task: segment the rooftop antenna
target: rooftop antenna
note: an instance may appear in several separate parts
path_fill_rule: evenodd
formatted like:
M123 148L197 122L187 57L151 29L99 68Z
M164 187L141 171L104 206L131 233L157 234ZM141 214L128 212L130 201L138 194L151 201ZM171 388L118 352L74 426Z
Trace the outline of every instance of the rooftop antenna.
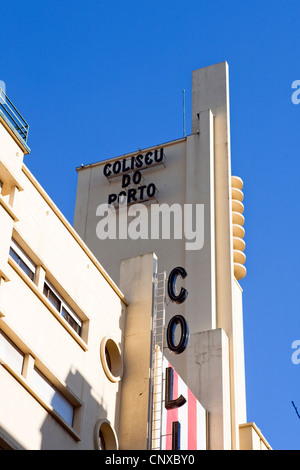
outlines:
M183 134L185 138L186 136L186 132L185 115L185 89L183 89Z

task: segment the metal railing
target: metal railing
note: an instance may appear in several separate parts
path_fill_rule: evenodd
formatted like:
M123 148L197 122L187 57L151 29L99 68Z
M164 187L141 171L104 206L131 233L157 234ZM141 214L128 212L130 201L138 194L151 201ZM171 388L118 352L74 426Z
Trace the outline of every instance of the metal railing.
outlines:
M0 86L0 109L5 117L20 136L27 144L28 135L29 131L29 125L16 108L11 101L7 96L2 88Z

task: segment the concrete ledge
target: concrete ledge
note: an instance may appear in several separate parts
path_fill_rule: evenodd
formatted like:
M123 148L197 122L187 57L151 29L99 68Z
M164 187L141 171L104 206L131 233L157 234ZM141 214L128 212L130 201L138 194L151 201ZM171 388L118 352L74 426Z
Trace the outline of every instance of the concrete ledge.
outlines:
M249 423L244 423L239 426L240 440L240 450L273 450L263 435L261 431L253 421Z

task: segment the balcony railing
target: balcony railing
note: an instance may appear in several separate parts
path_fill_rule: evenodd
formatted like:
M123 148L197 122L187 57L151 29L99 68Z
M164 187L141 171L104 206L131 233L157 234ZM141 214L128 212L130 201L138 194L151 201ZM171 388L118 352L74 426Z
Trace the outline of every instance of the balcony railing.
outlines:
M28 124L13 104L7 96L0 86L0 114L3 114L6 119L9 123L17 132L25 143L27 143L28 136L29 130L29 126Z

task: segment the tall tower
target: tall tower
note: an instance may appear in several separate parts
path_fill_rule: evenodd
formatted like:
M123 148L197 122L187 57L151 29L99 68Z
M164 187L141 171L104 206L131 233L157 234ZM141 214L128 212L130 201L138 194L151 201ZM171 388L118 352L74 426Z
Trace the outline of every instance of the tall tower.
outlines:
M175 314L185 318L189 327L189 342L184 354L174 355L166 348L164 354L208 413L208 449L240 449L240 426L246 422L246 406L243 331L242 289L238 281L245 276L244 231L242 180L231 175L229 101L228 64L224 62L194 71L192 75L192 134L177 140L83 166L78 169L78 183L74 227L130 301L130 285L124 277L124 265L120 279L120 267L123 260L154 253L157 258L158 272L170 273L174 267L183 267L187 275L181 283L188 292L187 300L179 305L168 300L166 307L166 325ZM116 223L116 232L108 230L109 220L103 210L106 204L112 205ZM121 204L123 195L128 199L125 212ZM145 349L151 348L151 344L145 344ZM144 351L138 350L135 354L140 355ZM158 220L160 225L157 233Z

